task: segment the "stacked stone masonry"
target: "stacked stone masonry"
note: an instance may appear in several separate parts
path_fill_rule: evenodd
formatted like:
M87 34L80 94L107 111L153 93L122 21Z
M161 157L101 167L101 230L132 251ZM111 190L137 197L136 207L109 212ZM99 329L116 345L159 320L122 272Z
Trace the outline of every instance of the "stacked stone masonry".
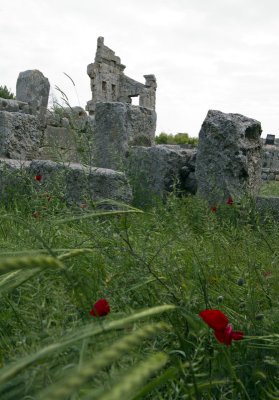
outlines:
M105 45L103 37L98 37L94 63L88 65L87 72L90 78L92 98L87 104L86 111L80 107L62 108L51 111L47 109L50 85L48 80L39 70L29 70L20 73L16 85L16 100L0 99L0 157L10 160L10 165L16 165L14 159L26 164L32 160L46 160L42 164L38 164L45 174L49 169L56 170L60 164L71 163L69 175L75 178L77 192L83 189L77 184L83 173L88 177L92 168L100 174L101 179L86 178L87 183L94 182L96 190L100 195L92 194L92 198L108 194L117 199L131 199L130 185L121 174L121 191L126 184L127 192L119 196L115 191L109 192L107 185L113 188L114 170L125 172L134 188L140 183L145 194L150 194L164 198L166 192L174 190L180 193L195 193L198 185L200 193L210 197L213 192L211 175L215 180L214 185L225 190L221 197L247 190L255 193L260 185L260 179L279 179L279 142L270 134L262 149L260 137L261 129L259 122L237 114L227 114L210 110L201 128L199 149L185 149L179 146L155 146L156 114L155 108L157 83L154 74L144 75L145 83L138 82L124 74L125 67L115 52ZM80 166L84 161L81 151L81 139L85 140L89 157L85 167ZM132 104L132 97L139 97L139 107Z
M262 180L279 180L279 145L278 140L275 139L274 144L264 144L263 148L262 169Z
M113 102L132 103L132 97L136 97L139 96L139 106L149 108L155 110L156 94L157 83L154 75L144 75L145 80L145 84L138 82L124 74L125 65L122 64L120 59L111 49L104 45L104 38L99 36L97 43L97 49L94 63L88 65L87 72L90 78L92 95L92 100L89 101L86 108L90 115L95 115L96 105L99 102Z

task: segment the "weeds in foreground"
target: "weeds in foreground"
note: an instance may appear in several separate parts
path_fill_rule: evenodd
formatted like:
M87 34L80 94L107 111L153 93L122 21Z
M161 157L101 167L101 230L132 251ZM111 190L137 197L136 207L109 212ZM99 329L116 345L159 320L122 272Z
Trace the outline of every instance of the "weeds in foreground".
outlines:
M35 202L37 211L42 205L38 198L43 194L34 192L33 203L24 199L0 210L0 331L1 339L0 398L4 400L13 399L122 399L277 399L279 389L278 361L279 337L278 267L279 241L278 225L270 218L259 217L251 205L225 204L214 211L197 198L174 199L142 212L134 208L109 211L99 210L90 203L87 208L68 209L58 196L45 203L40 219L32 216ZM198 316L204 309L221 310L226 322L222 328L227 339L230 332L227 321L243 334L243 338L231 341L229 347L218 341L218 326L213 325L214 333ZM99 299L106 299L106 312L98 316Z

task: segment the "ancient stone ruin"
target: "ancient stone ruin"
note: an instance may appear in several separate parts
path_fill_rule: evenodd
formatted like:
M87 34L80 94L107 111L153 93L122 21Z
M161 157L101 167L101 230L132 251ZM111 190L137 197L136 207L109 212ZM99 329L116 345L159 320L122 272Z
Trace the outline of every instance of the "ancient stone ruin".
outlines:
M197 191L212 204L222 202L229 196L240 197L245 193L256 195L262 179L275 179L279 174L279 150L274 138L268 138L269 142L264 146L263 169L261 165L261 126L259 122L238 114L225 114L219 111L209 111L200 131L198 150L176 145L155 145L156 113L155 107L157 82L154 75L144 75L145 83L138 82L124 74L125 67L114 51L104 45L104 39L99 36L94 63L88 65L87 72L90 78L92 99L87 102L86 111L80 107L61 107L55 110L48 110L49 81L40 71L32 70L20 72L16 87L16 100L0 99L0 197L3 197L8 185L13 181L10 177L23 172L28 175L40 174L44 176L43 182L54 179L64 173L63 191L69 202L82 202L84 198L98 200L105 197L128 202L132 199L132 187L134 195L140 193L144 199L154 196L164 198L165 194L174 190L178 193L190 193L194 195ZM132 97L139 97L139 106L132 104ZM19 187L17 181L11 185ZM5 179L8 171L9 180Z
M261 159L262 145L260 137L261 135L261 124L257 121L239 114L227 114L214 110L209 111L202 125L199 137L199 141L196 164L196 175L198 192L213 205L220 203L224 203L229 196L235 199L243 197L246 194L253 195L257 194L261 185Z
M28 103L30 110L30 114L37 116L39 120L43 125L47 110L50 87L48 79L38 70L26 70L28 71L21 72L17 80L16 89L16 99L23 102Z
M92 100L89 101L86 108L90 116L94 118L94 136L93 159L94 164L104 168L123 169L125 165L125 159L130 146L138 145L145 146L150 146L154 145L155 132L156 128L156 113L155 109L156 93L157 85L155 75L144 75L145 79L145 84L138 82L127 76L123 72L125 68L120 59L111 49L104 45L104 38L99 37L97 43L97 49L94 63L88 65L87 72L90 78L92 94ZM131 104L132 98L139 96L139 106L135 106Z
M96 111L96 105L100 102L117 102L131 104L132 102L132 97L136 97L139 96L139 106L154 110L155 110L156 92L157 85L155 75L144 75L145 80L145 84L136 81L124 74L125 65L122 64L120 59L111 49L104 45L104 37L99 37L97 41L97 49L94 63L88 65L87 72L90 78L92 95L92 100L88 101L86 108L90 115L94 115Z

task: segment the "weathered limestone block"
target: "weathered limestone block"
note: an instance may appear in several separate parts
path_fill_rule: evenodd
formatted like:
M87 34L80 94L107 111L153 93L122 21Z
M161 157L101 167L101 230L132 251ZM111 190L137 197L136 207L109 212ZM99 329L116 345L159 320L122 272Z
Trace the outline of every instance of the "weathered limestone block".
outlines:
M79 162L80 160L78 149L78 145L75 134L74 130L69 127L68 128L53 126L48 125L44 131L43 138L40 148L40 159L45 160L50 160L60 162Z
M69 204L79 204L90 199L94 201L106 200L113 200L128 203L132 200L132 193L131 188L124 173L106 169L84 167L79 164L61 164L47 160L22 161L0 158L0 201L6 201L13 198L15 194L28 196L32 195L34 189L47 193L56 193L61 197L62 195ZM42 176L40 183L36 182L34 178L37 174Z
M24 159L29 160L37 157L42 135L37 118L33 115L18 113L13 113L2 111L0 111L0 157L4 157L16 159Z
M56 127L61 127L63 123L62 122L62 115L59 113L53 112L49 110L47 110L45 117L45 121L46 125L48 125Z
M11 99L8 99L0 98L0 111L15 112L17 112L29 114L31 113L28 103Z
M263 148L262 167L264 168L268 168L278 170L279 168L279 150L277 146L267 145L266 144Z
M234 198L241 197L245 194L256 195L261 185L261 160L262 144L260 139L261 131L261 125L258 121L251 119L239 114L226 114L219 111L210 110L207 115L202 125L199 135L199 141L196 164L196 175L198 187L198 192L212 204L223 202L230 196Z
M45 114L47 109L50 86L48 79L39 71L37 70L28 70L20 73L17 80L16 89L16 99L20 101L28 103L30 106L32 114L38 116L42 122L44 122Z
M108 199L129 203L132 199L132 193L131 188L124 173L106 169L90 167L86 167L76 163L60 164L47 160L33 160L30 165L30 171L32 171L32 175L42 175L41 183L50 188L55 184L59 183L59 190L64 194L66 202L73 203L81 203L89 199L96 201Z
M157 145L150 147L132 147L129 151L126 163L126 171L132 185L134 194L141 197L141 200L149 202L154 197L164 198L167 193L176 190L177 192L190 193L194 194L196 191L196 183L194 171L195 169L195 163L196 149L184 149L179 146L165 145Z
M96 108L95 124L94 129L94 144L93 155L94 165L99 167L123 170L124 167L126 154L130 146L136 145L151 146L154 142L156 123L156 111L147 108L130 105L126 103L114 102L109 102L105 103L97 103Z
M87 128L88 120L88 116L86 112L82 107L76 106L74 107L69 107L62 109L62 116L67 119L68 119L69 123L69 126L76 130L83 131Z

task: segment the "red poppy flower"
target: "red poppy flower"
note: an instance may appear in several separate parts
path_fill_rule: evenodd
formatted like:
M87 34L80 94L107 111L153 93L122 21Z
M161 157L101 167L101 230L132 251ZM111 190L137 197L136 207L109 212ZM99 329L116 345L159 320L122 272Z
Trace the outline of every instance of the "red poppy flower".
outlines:
M215 336L217 340L221 343L225 344L228 346L232 344L232 340L242 340L244 335L243 332L237 331L233 331L233 328L231 324L230 325L228 319L220 310L203 310L199 315L214 331Z
M36 175L35 178L36 181L40 182L42 178L42 176L40 175Z
M214 333L217 340L221 343L223 343L229 346L232 342L232 340L242 340L244 335L243 336L243 332L237 331L234 332L233 329L232 325L228 324L224 330L215 330Z
M228 319L221 311L217 310L208 310L208 309L199 313L199 316L206 322L208 326L215 330L223 330L227 326L229 321Z
M233 204L233 200L231 196L229 196L226 202L226 204L231 205Z
M90 311L90 315L91 315L95 317L101 317L107 315L110 311L110 306L106 299L99 299L93 306L93 307Z
M213 213L217 212L217 207L213 206L212 208L211 206L211 212L213 212Z

